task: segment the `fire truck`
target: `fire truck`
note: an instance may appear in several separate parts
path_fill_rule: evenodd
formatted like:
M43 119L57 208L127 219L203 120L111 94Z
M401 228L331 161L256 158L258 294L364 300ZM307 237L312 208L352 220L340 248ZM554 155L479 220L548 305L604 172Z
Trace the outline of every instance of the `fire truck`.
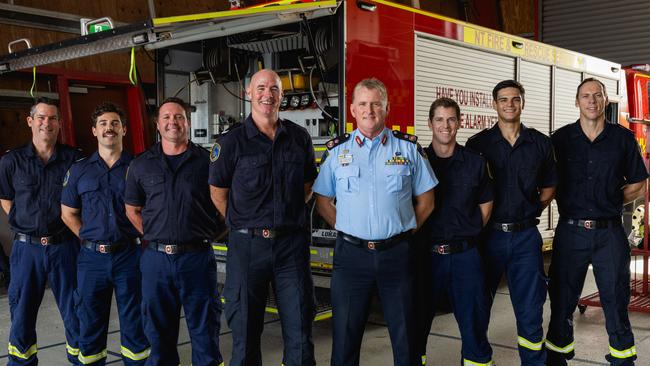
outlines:
M273 3L226 11L154 19L90 34L56 44L30 48L0 57L0 72L8 72L93 54L143 47L156 53L157 101L172 96L182 97L194 107L191 117L191 140L208 148L220 135L251 112L244 93L253 72L261 68L274 68L282 78L284 94L280 115L304 126L312 137L318 163L328 140L356 128L348 109L354 84L365 77L375 77L386 83L390 108L386 123L389 128L416 135L423 146L430 142L431 134L427 126L428 108L437 97L451 97L459 103L462 114L458 140L463 144L472 135L495 124L498 118L492 107L491 89L500 80L517 79L526 89L522 123L546 134L575 121L580 114L574 104L576 87L585 78L596 77L606 85L610 103L606 112L609 120L634 130L647 159L644 122L649 122L650 65L636 65L624 68L619 64L475 25L384 0L281 0ZM328 289L336 233L321 220L310 205L311 253L315 286ZM554 202L540 217L539 229L548 246L559 216ZM226 243L215 243L214 250L219 260L220 272L225 273Z

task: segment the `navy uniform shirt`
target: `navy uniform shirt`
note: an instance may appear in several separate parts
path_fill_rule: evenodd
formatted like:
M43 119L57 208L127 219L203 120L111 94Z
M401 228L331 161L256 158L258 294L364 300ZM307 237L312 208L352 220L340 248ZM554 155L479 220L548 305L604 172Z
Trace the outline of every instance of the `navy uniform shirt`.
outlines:
M254 228L295 228L305 226L304 184L313 181L317 174L311 138L305 129L288 120L279 120L274 142L260 132L249 115L240 127L236 128L220 138L214 146L211 154L210 175L209 181L212 186L229 189L226 223L231 229Z
M131 162L127 175L124 200L126 204L142 207L142 215L145 240L174 244L196 243L206 239L210 240L214 238L218 226L216 210L210 198L208 179L209 155L208 151L190 142L176 169L172 170L162 150L161 142L156 144L144 152Z
M583 132L578 121L558 129L552 136L558 163L559 182L556 197L561 218L584 219L607 219L620 217L623 209L623 186L645 180L648 175L641 156L639 147L631 131L623 127L606 122L604 129L592 143Z
M431 243L472 239L478 237L483 227L482 217L479 205L493 200L493 186L484 158L456 143L453 155L447 158L438 158L430 144L425 150L435 175L439 179L439 183L435 190L435 209L420 230L421 234Z
M557 186L557 177L555 160L551 141L549 137L532 128L528 128L521 124L520 135L513 146L503 137L498 125L480 132L470 138L467 142L466 147L479 153L487 159L495 183L492 221L501 223L520 222L536 218L541 214L542 206L539 200L539 189Z
M133 157L127 152L123 152L110 169L96 151L92 156L73 164L64 182L61 203L71 208L80 209L82 225L79 234L81 239L92 241L105 241L116 242L135 238L140 235L128 219L125 212L124 199L125 182L127 169Z
M26 145L5 154L0 161L0 199L12 200L13 204L9 214L9 223L13 231L39 237L56 235L68 231L61 218L60 202L64 177L72 164L82 156L80 152L66 145L57 144L54 152L47 163L43 162L36 153L32 141Z

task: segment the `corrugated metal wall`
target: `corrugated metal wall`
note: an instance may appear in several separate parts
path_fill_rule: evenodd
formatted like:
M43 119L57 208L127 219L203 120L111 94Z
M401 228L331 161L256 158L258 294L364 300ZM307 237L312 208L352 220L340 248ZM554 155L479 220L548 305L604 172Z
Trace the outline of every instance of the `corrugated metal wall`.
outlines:
M560 0L539 0L541 7L541 37L543 42L559 46L626 65L642 63L650 63L650 8L650 1L646 0L576 0L572 1Z

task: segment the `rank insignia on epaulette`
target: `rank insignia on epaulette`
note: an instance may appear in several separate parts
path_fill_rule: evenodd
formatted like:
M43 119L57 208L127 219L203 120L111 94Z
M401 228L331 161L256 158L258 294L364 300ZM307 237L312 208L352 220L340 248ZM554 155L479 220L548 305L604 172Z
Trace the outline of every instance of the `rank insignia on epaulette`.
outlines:
M350 134L346 133L338 137L334 138L330 140L325 144L328 150L329 149L330 150L337 146L346 141L350 138Z
M65 177L64 175L63 185L64 187L67 186L69 179L70 175L70 171L69 169L66 173Z
M403 140L408 141L412 143L417 143L418 136L412 135L395 130L393 130L393 135L397 138Z
M418 142L417 145L417 150L418 152L423 158L428 159L426 152Z
M221 147L219 143L215 142L212 147L211 149L210 156L210 161L213 162L214 162L219 158L220 154Z

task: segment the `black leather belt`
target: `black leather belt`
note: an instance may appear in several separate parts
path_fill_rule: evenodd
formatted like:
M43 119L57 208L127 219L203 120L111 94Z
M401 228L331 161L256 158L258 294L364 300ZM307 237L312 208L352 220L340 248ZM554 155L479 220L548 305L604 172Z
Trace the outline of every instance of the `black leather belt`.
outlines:
M186 253L191 252L198 252L210 249L210 241L206 240L203 240L199 242L180 244L173 244L156 241L152 241L148 244L147 248L170 255Z
M62 235L44 236L43 237L33 236L21 233L16 233L14 236L14 240L21 241L26 243L39 244L44 246L51 245L57 245L69 240L69 236Z
M583 228L592 230L593 229L609 228L622 225L620 217L619 219L605 219L601 220L579 219L562 219L561 222L570 225L577 226Z
M434 243L431 247L431 253L444 255L460 253L465 251L474 247L476 243L474 240L466 240L462 241L456 241L444 243Z
M135 239L122 240L117 242L101 241L93 241L83 240L82 245L87 248L103 254L113 253L117 253L122 251L131 246L140 245L140 239Z
M409 232L404 232L383 240L364 240L348 234L339 231L338 234L343 240L351 244L371 250L382 251L390 248L394 246L406 238L410 237L411 233Z
M492 223L492 228L504 232L514 232L519 231L535 226L539 224L539 219L531 219L524 221L520 222L508 223L498 223L496 222Z
M272 239L280 237L296 231L296 229L281 229L259 228L246 228L242 229L238 229L234 231L244 234L248 234L265 238L266 239Z

